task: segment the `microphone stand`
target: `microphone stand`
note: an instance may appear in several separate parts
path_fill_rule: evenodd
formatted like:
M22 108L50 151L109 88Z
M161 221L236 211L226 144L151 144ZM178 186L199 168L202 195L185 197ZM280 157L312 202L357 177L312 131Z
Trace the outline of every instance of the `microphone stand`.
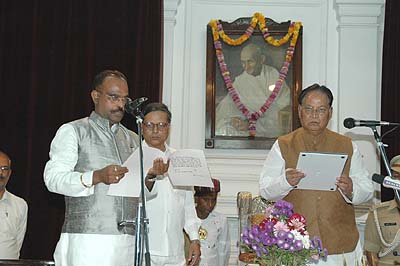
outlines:
M385 166L387 172L389 176L392 176L392 172L389 163L386 153L385 148L384 150L385 145L382 141L382 140L376 128L376 126L370 126L371 130L373 131L376 142ZM394 193L397 201L400 202L400 196L399 191L400 190L394 189Z
M121 221L118 225L123 226L130 224L136 225L135 240L135 266L141 266L143 261L143 250L145 249L145 266L151 266L149 247L148 227L149 219L147 218L146 209L145 184L145 180L143 162L142 134L142 129L143 115L138 105L136 108L129 109L126 107L126 111L136 117L136 122L138 130L139 142L140 173L141 179L141 193L138 207L137 208L137 216L135 221Z
M136 122L138 127L139 143L139 150L141 182L141 199L139 203L137 214L136 225L136 234L135 247L136 251L135 256L135 266L142 266L142 260L143 244L144 242L145 254L145 266L151 266L149 247L148 227L149 219L147 218L146 209L145 184L145 179L143 165L143 159L142 136L142 124L143 120L141 111L140 111L139 107L135 110Z

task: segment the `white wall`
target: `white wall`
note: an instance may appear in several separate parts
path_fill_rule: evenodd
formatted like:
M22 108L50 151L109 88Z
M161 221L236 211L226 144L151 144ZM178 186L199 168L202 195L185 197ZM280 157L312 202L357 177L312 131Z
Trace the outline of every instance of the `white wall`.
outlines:
M251 0L165 0L164 73L164 89L163 100L171 109L173 117L170 145L176 148L189 148L204 149L205 126L206 26L210 20L217 19L231 22L240 17L251 17L256 11L280 23L288 20L303 22L303 88L315 82L328 86L335 95L334 114L329 128L352 137L358 143L369 172L379 172L379 164L374 141L369 129L357 128L350 131L341 126L345 117L363 119L380 120L380 79L384 0ZM269 150L207 150L205 152L212 176L221 180L221 190L217 209L229 216L232 228L236 230L236 195L238 191L250 191L254 195L258 195L258 180L262 165ZM233 255L237 252L233 242ZM232 264L236 261L232 255ZM237 232L232 232L237 239Z

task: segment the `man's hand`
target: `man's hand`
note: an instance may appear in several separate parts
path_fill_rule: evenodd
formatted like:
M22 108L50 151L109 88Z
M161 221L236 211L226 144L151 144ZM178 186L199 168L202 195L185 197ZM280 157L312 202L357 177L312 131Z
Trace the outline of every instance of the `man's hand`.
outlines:
M286 176L287 182L292 186L297 186L301 179L305 177L305 174L301 171L297 169L289 168L287 168L286 171Z
M117 165L110 165L98 170L94 171L93 174L93 185L95 185L98 183L102 183L109 184L118 183L124 176L128 171L128 168Z
M149 191L151 191L153 187L157 175L163 175L167 172L169 167L170 159L167 160L167 163L164 163L162 158L156 158L153 162L153 167L149 169L145 179L145 184Z
M198 240L193 240L190 242L189 251L187 265L191 266L195 266L199 265L201 253L200 248L200 241Z
M162 158L156 158L153 162L153 167L149 169L148 174L149 175L155 175L153 176L161 175L165 174L168 170L170 161L168 158L167 163L164 163Z
M337 187L342 191L344 195L351 200L352 200L353 186L352 180L349 176L345 175L342 175L335 180L337 181L336 183Z

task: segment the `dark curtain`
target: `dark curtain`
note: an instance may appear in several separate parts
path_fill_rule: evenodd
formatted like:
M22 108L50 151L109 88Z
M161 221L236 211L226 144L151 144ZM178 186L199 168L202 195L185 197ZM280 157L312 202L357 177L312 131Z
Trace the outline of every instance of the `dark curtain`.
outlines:
M381 117L383 121L400 122L400 56L400 20L398 16L400 9L400 1L396 0L386 0L384 33L383 56L382 83ZM386 149L389 160L396 155L400 153L400 129L398 129L393 132L387 134L383 139L384 144L385 143L389 145ZM392 199L394 195L392 189L382 188L382 192L381 199L384 201ZM382 133L388 132L391 128L382 127ZM383 174L387 174L386 169L382 163L381 168Z
M35 259L51 259L60 231L64 216L64 202L62 196L48 192L43 181L43 170L48 157L50 143L60 124L89 115L93 107L90 96L92 78L100 71L106 69L117 69L127 75L131 98L145 96L149 98L149 102L161 100L162 30L162 0L115 0L111 1L99 0L33 0L29 1L1 0L0 5L0 115L0 150L4 150L11 157L13 172L7 188L10 192L22 197L28 202L29 208L28 226L21 257ZM134 119L125 117L123 123L135 130Z

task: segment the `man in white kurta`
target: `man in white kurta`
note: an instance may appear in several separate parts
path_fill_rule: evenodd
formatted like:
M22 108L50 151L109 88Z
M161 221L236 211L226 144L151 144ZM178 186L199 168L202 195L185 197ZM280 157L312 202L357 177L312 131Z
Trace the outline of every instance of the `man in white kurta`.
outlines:
M275 201L283 198L294 188L286 181L285 172L285 162L282 157L278 143L276 141L270 151L262 169L260 180L260 194L265 198ZM353 144L353 154L351 162L350 175L353 179L353 183L357 184L354 188L354 195L352 200L350 200L345 197L343 198L350 204L356 205L364 202L370 198L371 183L367 181L370 177L363 164L361 155L357 146L354 142ZM339 255L329 255L326 262L324 261L319 261L318 265L329 265L334 266L343 264L344 258L347 262L347 265L353 265L356 260L360 261L363 254L361 243L359 241L356 248L353 252Z
M28 207L25 200L13 194L5 189L11 175L11 160L4 152L0 151L0 259L19 259L20 255L20 251L23 243L27 225L27 219Z
M193 187L174 187L169 179L168 174L156 175L152 177L148 176L146 180L146 186L152 196L147 197L147 213L149 220L148 230L151 261L152 266L182 266L186 265L184 253L184 237L183 230L187 233L191 241L189 251L189 261L190 265L196 265L200 257L200 246L198 238L198 231L200 223L197 217L194 204ZM145 141L144 145L159 149L163 154L163 158L159 159L167 161L169 156L175 151L165 143L169 135L169 126L171 119L171 114L166 105L159 103L150 103L144 108L143 133Z
M265 55L262 54L259 47L253 44L249 44L242 49L241 56L242 64L244 71L234 79L233 85L239 96L242 103L252 112L258 111L271 94L279 77L279 72L273 67L265 64ZM289 87L283 82L280 92L267 111L257 120L256 127L256 136L263 137L275 137L288 132L291 116L290 104L291 100L290 91ZM216 135L227 136L249 136L247 119L234 103L231 96L228 93L216 107Z
M61 126L51 144L50 151L50 159L45 166L44 175L44 180L49 191L64 195L66 204L64 226L54 254L55 265L62 266L129 266L134 265L135 243L135 228L126 226L118 226L121 221L135 219L138 202L137 198L107 196L109 185L118 183L129 170L125 167L121 166L137 147L137 135L123 126L120 122L124 114L124 108L127 101L128 89L126 77L118 71L106 70L97 75L94 80L91 95L95 108L89 117L76 120ZM148 174L160 174L165 172L161 164L154 163Z
M343 236L350 235L355 247L353 251L336 253L328 248L328 256L327 261L319 261L317 265L342 265L344 260L349 265L361 265L361 260L363 253L358 237L358 232L355 223L353 206L367 201L373 197L373 185L367 170L363 164L361 155L356 145L347 138L331 131L326 128L332 114L332 107L333 96L328 88L315 84L303 90L299 97L299 116L303 127L287 135L279 138L272 147L264 164L260 177L260 195L267 199L275 201L284 198L295 199L294 205L295 209L299 206L308 212L313 218L308 218L308 226L312 225L314 230L334 237L325 238L328 242L337 235ZM343 148L350 151L350 162L346 162L342 175L337 178L337 191L298 190L294 188L303 178L307 178L306 174L295 166L288 166L288 162L293 163L299 155L289 153L298 150L317 152L334 152ZM331 247L341 251L341 245L347 245L346 240L336 238ZM335 222L340 222L347 229L337 228L333 232L330 228L336 226ZM324 234L320 236L324 245ZM331 216L331 209L337 212ZM346 213L347 216L340 216L341 212ZM338 221L334 215L341 217ZM284 160L285 155L288 161ZM304 199L300 202L296 200Z

